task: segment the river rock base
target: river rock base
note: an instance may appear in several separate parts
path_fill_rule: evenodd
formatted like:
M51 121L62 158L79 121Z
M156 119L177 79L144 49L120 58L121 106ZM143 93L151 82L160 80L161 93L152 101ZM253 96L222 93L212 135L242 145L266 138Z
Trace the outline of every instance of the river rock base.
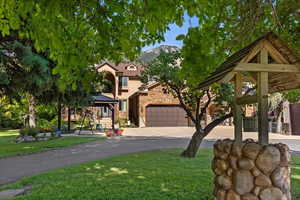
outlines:
M290 187L290 153L287 145L281 143L277 144L261 145L251 139L248 139L241 143L238 143L233 140L226 139L224 140L218 140L214 145L214 158L212 162L212 169L215 174L214 185L215 185L214 194L215 200L291 200Z

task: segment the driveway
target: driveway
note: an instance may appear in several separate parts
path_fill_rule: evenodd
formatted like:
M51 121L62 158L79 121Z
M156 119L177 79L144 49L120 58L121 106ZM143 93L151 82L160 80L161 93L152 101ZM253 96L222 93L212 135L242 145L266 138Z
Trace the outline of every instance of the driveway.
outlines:
M171 138L190 138L194 132L194 127L147 127L145 128L131 128L125 129L124 135L134 137L150 137ZM270 139L270 143L279 143L279 142L287 144L292 151L300 152L300 136L293 136L285 135L270 133L269 135ZM223 139L227 138L234 139L234 130L233 126L218 126L204 139L209 140L214 140ZM257 141L258 137L258 132L246 132L242 134L244 139L251 138Z
M149 151L158 149L175 148L182 148L186 147L193 132L193 128L181 127L171 128L144 128L126 129L124 133L125 137L108 139L64 148L35 154L0 159L0 185L12 183L24 177L48 171L54 169L66 167L71 165L100 159L115 156L139 152ZM224 138L233 138L233 131L232 127L217 127L202 143L201 147L211 147L217 139ZM292 150L300 152L300 137L294 136L285 136L274 134L270 134L271 142L280 142L287 143ZM257 133L245 133L246 138L252 138L257 139Z

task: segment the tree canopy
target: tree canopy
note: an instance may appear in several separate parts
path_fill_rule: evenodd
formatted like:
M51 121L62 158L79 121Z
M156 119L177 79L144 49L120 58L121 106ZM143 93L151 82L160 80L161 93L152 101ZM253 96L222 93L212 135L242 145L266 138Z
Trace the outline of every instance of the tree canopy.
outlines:
M197 16L199 20L199 26L195 28L190 28L186 37L178 37L184 41L184 52L186 65L196 72L200 68L212 68L219 60L223 60L232 51L266 31L273 30L291 42L295 47L299 47L299 4L297 0L247 1L225 0L213 0L209 1L195 0L176 0L172 1L166 0L153 1L137 0L130 1L124 0L113 1L107 0L96 1L92 0L79 1L15 0L1 0L0 17L0 31L2 35L0 42L18 38L31 40L35 48L39 51L49 50L50 58L58 64L53 72L61 74L62 80L60 84L64 86L68 83L74 83L77 79L90 80L88 75L81 76L81 69L92 65L104 59L118 61L125 58L133 59L137 56L143 46L163 40L165 31L170 23L175 23L180 26L183 22L185 12L190 16ZM209 59L203 52L212 54ZM197 58L194 61L187 58Z

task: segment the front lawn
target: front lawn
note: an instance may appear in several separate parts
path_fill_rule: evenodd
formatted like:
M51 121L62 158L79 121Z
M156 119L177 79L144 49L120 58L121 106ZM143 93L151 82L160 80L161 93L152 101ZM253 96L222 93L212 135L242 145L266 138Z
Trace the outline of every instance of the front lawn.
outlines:
M195 159L186 159L178 156L182 150L177 149L173 150L164 150L134 154L123 156L114 157L97 161L82 164L62 169L57 170L23 179L15 184L8 187L11 188L18 188L24 185L31 185L32 189L27 195L14 198L20 200L35 200L39 199L48 200L109 200L212 200L213 180L213 174L210 168L210 164L212 159L212 151L209 149L201 149L199 156ZM292 184L293 190L293 200L299 200L300 196L300 156L293 156Z
M97 137L66 137L53 139L48 141L44 141L25 143L15 143L14 141L16 137L18 134L18 130L0 130L0 158L17 155L21 155L26 154L37 152L54 148L64 147L83 143L99 140L101 138Z

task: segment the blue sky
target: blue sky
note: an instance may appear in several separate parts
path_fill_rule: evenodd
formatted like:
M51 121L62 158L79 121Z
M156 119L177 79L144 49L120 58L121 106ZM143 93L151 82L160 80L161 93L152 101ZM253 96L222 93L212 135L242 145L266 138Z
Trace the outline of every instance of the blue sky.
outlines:
M189 27L193 27L198 25L198 19L195 17L189 17L186 13L184 16L184 21L183 26L180 27L175 24L170 24L169 26L170 30L165 33L165 41L160 43L155 43L157 44L147 46L143 48L143 50L147 50L152 48L157 47L161 45L174 45L180 47L182 46L182 41L177 41L176 39L177 35L184 34L186 34L188 30Z

